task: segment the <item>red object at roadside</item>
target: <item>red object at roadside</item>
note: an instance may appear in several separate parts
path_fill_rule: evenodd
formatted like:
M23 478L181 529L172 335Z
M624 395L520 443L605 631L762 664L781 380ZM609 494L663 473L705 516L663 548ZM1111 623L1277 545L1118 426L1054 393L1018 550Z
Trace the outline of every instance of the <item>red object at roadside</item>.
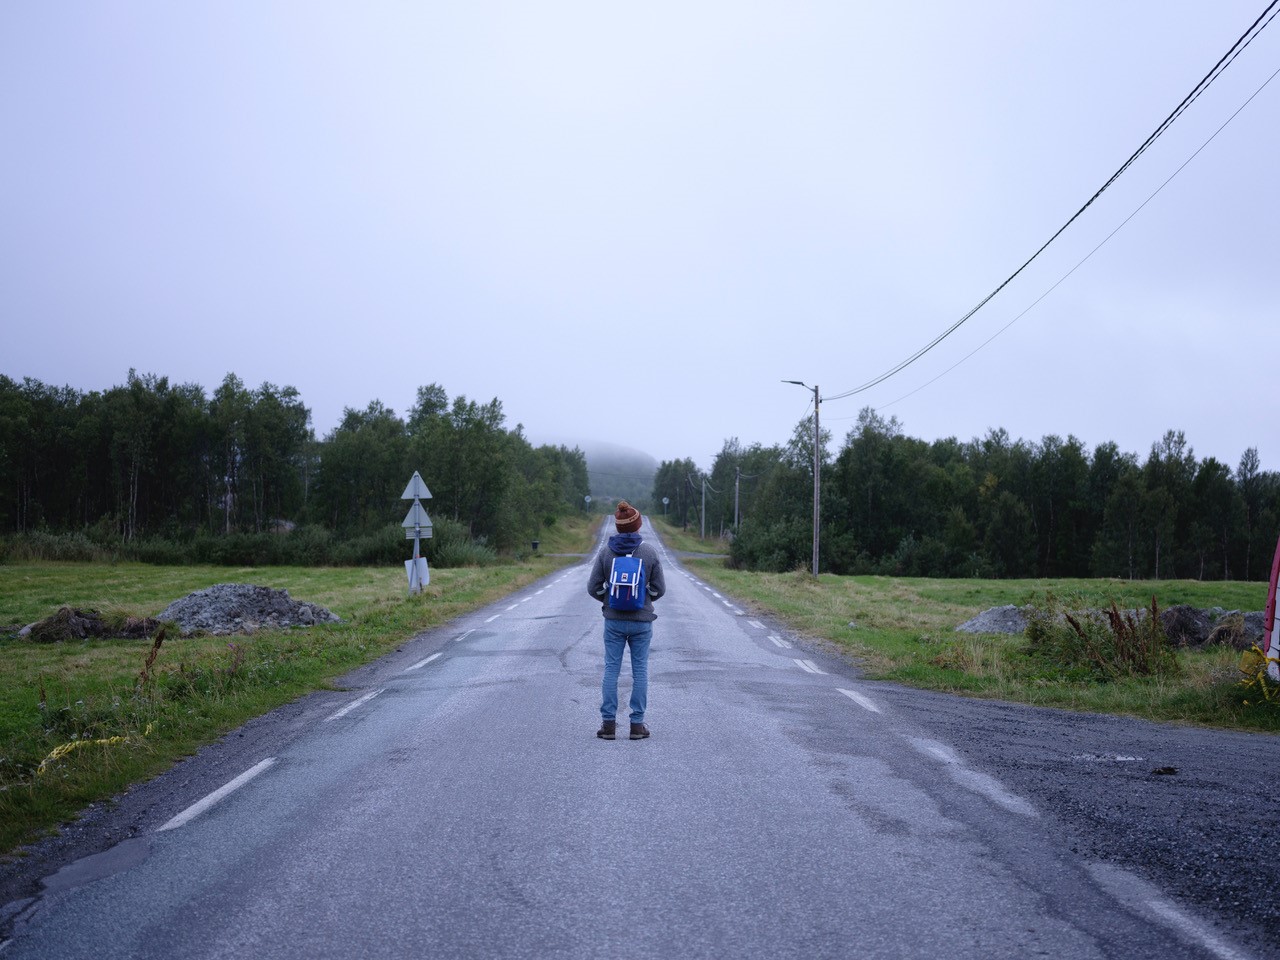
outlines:
M1280 658L1280 624L1276 623L1277 584L1280 579L1280 539L1278 539L1270 577L1268 597L1265 610L1264 629L1269 640L1266 652L1269 658ZM1280 679L1280 666L1273 662L1268 665L1268 675L1275 679Z

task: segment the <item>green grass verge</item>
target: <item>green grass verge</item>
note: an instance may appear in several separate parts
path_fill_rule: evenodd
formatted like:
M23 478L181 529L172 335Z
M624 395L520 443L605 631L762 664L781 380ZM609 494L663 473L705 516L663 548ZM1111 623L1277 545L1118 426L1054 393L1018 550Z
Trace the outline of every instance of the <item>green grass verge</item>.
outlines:
M1038 705L1253 731L1280 732L1280 709L1270 703L1246 703L1237 668L1241 654L1229 649L1179 650L1177 675L1102 682L1078 678L1029 654L1023 636L958 634L954 628L989 607L1025 603L1047 591L1100 608L1113 599L1122 607L1147 607L1154 593L1161 608L1176 604L1258 611L1266 604L1265 583L1175 581L1133 582L1098 580L951 580L823 575L816 580L806 573L769 574L730 570L719 560L690 560L686 563L721 590L773 615L803 635L826 639L853 657L868 677L899 682L917 687Z
M699 536L699 528L691 525L687 530L669 522L660 516L656 517L651 516L650 519L668 548L684 553L729 554L729 542L722 538L709 536L704 539Z
M303 629L258 631L253 636L165 638L150 669L143 671L154 645L151 640L92 640L39 645L9 635L0 640L4 669L0 679L0 852L8 852L72 817L87 804L106 800L133 783L155 776L177 760L251 719L314 690L330 688L337 677L394 649L412 636L491 602L575 560L546 556L541 544L538 556L490 567L431 570L431 583L420 596L408 597L404 570L363 568L244 568L50 563L0 566L0 624L27 623L48 615L63 604L153 617L171 601L216 583L236 582L288 589L292 597L326 606L346 622ZM585 552L593 539L588 519L558 523L555 538L545 538L555 552Z

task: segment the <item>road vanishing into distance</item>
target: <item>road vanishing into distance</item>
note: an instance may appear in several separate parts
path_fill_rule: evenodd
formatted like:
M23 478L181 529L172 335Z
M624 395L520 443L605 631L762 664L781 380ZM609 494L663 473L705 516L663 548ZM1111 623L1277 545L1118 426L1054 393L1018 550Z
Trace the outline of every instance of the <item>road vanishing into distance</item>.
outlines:
M664 553L669 594L659 602L652 651L648 741L596 739L602 654L601 612L586 594L585 564L556 573L497 604L406 642L399 651L347 677L342 690L316 693L251 723L71 830L93 854L69 864L6 906L0 960L23 958L807 958L1238 958L1280 956L1274 787L1280 780L1276 738L1200 730L963 699L859 680L856 668L719 595Z

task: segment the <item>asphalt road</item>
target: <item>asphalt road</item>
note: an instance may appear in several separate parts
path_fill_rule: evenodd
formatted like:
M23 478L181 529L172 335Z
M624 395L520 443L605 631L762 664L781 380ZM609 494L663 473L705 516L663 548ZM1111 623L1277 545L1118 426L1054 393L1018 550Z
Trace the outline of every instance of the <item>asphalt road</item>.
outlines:
M649 741L597 740L602 623L580 564L407 645L348 678L348 690L316 694L251 724L68 832L64 843L102 852L66 865L33 898L12 869L1 881L11 897L0 957L191 958L238 957L659 957L1237 958L1280 956L1280 922L1266 890L1275 888L1276 740L945 697L857 679L854 669L723 598L666 558L668 594L659 604L651 660Z

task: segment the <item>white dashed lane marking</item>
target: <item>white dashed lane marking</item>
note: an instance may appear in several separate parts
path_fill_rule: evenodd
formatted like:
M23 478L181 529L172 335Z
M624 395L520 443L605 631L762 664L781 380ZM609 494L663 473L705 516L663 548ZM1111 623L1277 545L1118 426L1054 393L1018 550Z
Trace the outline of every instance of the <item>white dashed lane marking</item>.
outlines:
M156 830L156 832L168 831L182 826L210 808L231 793L243 786L255 777L269 768L277 761L275 757L264 759L229 782L178 814Z
M424 659L419 661L408 667L403 672L410 672L418 669L440 657L442 654L438 652Z
M381 694L385 688L380 688L361 697L327 717L323 722L329 722L340 718L351 712L370 700Z

